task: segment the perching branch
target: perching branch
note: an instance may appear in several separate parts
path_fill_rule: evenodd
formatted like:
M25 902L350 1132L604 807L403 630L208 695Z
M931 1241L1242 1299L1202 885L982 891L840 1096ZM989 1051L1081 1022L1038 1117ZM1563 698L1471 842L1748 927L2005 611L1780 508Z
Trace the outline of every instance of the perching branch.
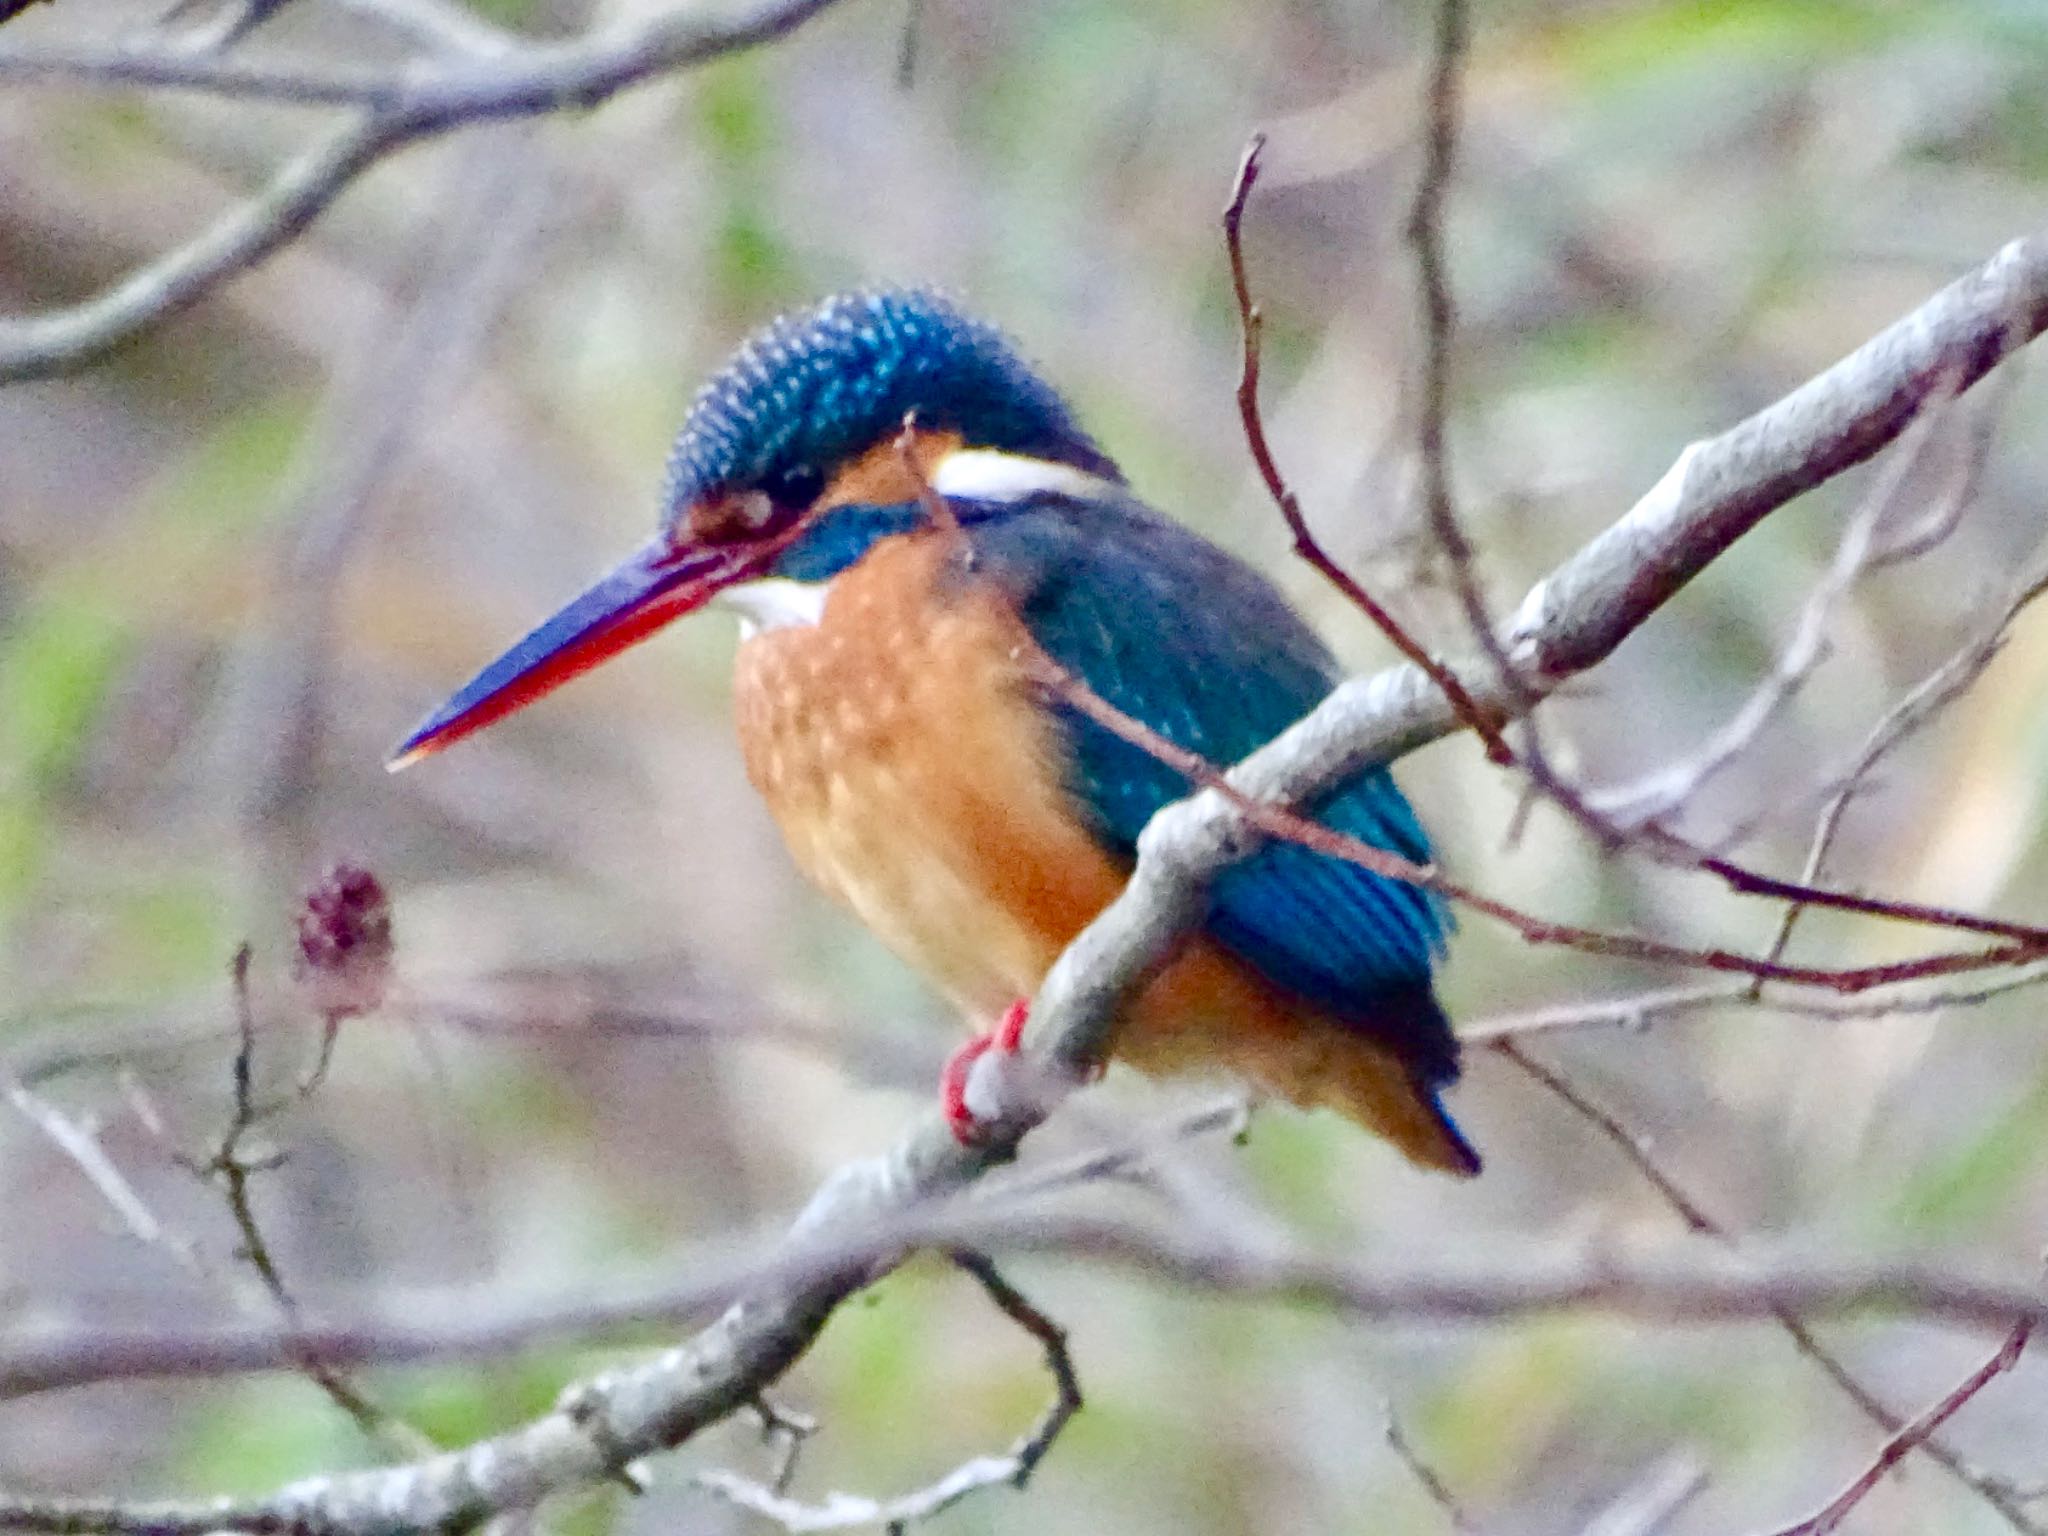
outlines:
M1595 665L1743 534L1800 494L1865 461L1895 439L1942 380L1960 394L2048 325L2048 232L2020 239L1810 382L1721 435L1693 443L1637 505L1538 584L1524 599L1504 636L1517 687L1489 679L1474 688L1477 701L1512 713ZM1258 844L1247 818L1211 790L1162 811L1141 836L1139 864L1123 893L1068 950L1042 987L1028 1039L1065 1066L1084 1065L1098 1048L1114 1008L1201 916L1207 880ZM1457 713L1418 668L1402 666L1341 685L1314 713L1233 770L1231 783L1254 798L1282 802L1310 797L1375 764L1389 762L1458 729Z

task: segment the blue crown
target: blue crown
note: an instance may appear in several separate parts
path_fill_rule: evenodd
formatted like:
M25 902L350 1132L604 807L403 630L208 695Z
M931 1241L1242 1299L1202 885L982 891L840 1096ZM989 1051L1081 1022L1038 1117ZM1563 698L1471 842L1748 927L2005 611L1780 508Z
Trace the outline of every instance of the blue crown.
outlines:
M693 501L723 488L767 486L809 472L828 476L833 467L898 431L912 410L922 428L957 431L969 445L1057 460L1116 479L1116 466L1074 422L1064 402L1026 363L1003 334L929 290L884 289L837 294L806 310L785 314L751 337L699 393L668 459L663 515L671 524Z

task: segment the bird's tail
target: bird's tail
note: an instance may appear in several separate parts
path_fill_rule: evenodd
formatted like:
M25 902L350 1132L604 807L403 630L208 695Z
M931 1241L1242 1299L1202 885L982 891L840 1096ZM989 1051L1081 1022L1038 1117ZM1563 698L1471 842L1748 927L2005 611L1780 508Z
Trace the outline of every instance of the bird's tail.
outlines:
M1342 1051L1333 1053L1329 1072L1315 1087L1315 1099L1389 1141L1419 1166L1461 1177L1473 1177L1482 1170L1481 1156L1444 1108L1438 1088L1422 1081L1385 1047L1365 1042L1348 1042Z
M1317 1100L1393 1143L1417 1165L1461 1177L1475 1177L1483 1168L1480 1155L1445 1109L1440 1094L1458 1078L1457 1051L1448 1021L1425 987L1398 999L1403 1018L1384 1018L1377 1007L1369 1031L1347 1021L1338 1025L1341 1044L1327 1056L1313 1091ZM1392 1039L1439 1043L1421 1054L1396 1048Z
M1220 948L1197 941L1140 996L1117 1039L1117 1055L1142 1071L1163 1073L1225 1068L1304 1108L1329 1107L1390 1142L1419 1166L1467 1178L1480 1172L1481 1158L1443 1108L1439 1094L1458 1077L1458 1043L1426 984L1373 998L1368 1015L1337 1014L1296 994L1286 993Z

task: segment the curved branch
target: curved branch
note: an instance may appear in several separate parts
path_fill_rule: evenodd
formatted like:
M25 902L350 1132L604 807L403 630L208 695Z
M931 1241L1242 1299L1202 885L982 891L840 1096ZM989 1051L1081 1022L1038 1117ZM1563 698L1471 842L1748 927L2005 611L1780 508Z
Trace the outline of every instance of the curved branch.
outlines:
M1505 647L1516 676L1469 683L1480 706L1513 715L1601 660L1741 536L1790 500L1873 456L1903 431L1924 399L1938 389L1961 393L2048 325L2048 230L2016 241L1823 373L1719 436L1691 443L1645 497L1530 591L1509 626ZM1070 946L1039 992L1029 1037L1071 1070L1097 1053L1115 1007L1202 916L1206 883L1226 864L1251 852L1260 839L1247 818L1213 790L1162 810L1141 835L1139 864L1119 898ZM1459 715L1419 668L1400 666L1341 685L1316 711L1232 771L1230 780L1244 795L1281 803L1307 799L1372 766L1391 761L1456 731ZM1486 671L1454 666L1468 680Z
M549 114L596 105L629 87L785 36L838 0L764 0L738 15L711 21L692 11L567 44L508 44L486 55L471 50L449 65L398 73L334 75L179 53L148 54L123 51L0 51L0 83L57 80L115 88L151 86L355 109L355 121L324 138L280 172L267 189L185 245L149 263L91 300L33 318L0 321L0 383L47 377L87 366L148 327L170 318L291 242L369 168L413 142L484 122Z

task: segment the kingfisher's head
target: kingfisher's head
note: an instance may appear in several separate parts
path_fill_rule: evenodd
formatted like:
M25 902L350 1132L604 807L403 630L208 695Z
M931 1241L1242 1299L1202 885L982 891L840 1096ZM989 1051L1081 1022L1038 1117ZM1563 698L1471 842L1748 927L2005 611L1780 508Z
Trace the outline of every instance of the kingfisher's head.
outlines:
M670 455L659 528L652 539L482 671L399 745L390 763L395 768L427 756L515 711L679 617L722 595L755 618L797 608L877 539L918 525L926 487L962 504L1001 504L1043 489L1121 479L1115 465L1076 424L1061 398L1032 371L1002 334L927 290L885 290L842 294L778 319L749 339L699 393Z

